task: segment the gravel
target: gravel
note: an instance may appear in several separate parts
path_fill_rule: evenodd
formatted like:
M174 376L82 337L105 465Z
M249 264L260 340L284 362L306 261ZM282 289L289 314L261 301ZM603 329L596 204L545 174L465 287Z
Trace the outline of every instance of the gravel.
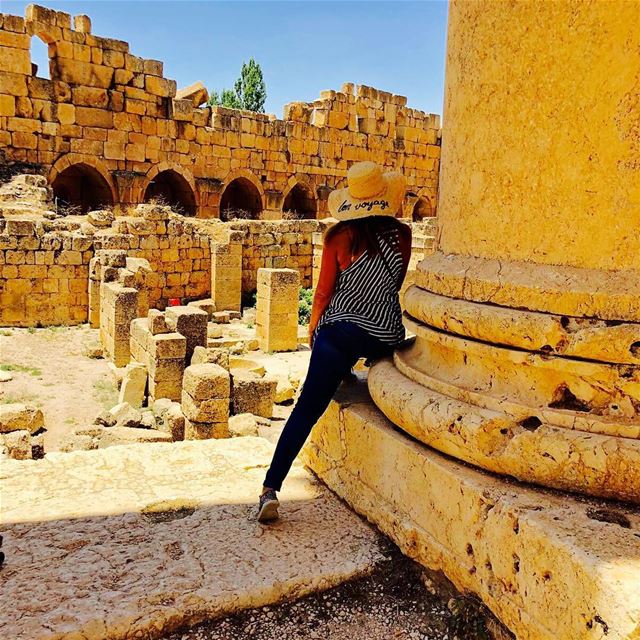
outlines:
M496 637L497 625L489 612L474 599L458 594L443 576L426 572L422 567L400 553L396 547L387 541L386 560L379 565L372 575L345 583L333 589L291 602L244 611L226 618L208 622L167 636L165 640L477 640ZM497 637L508 638L502 630Z

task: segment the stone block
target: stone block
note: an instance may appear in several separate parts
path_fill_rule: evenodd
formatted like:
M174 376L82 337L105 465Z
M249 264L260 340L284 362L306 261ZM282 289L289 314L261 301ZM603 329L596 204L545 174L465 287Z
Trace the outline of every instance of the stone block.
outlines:
M150 355L156 362L160 360L172 359L173 360L180 359L184 360L186 356L187 344L187 340L183 334L173 332L171 333L164 333L156 335L152 335L149 341L149 351Z
M41 410L33 407L30 407L20 403L10 403L6 404L0 404L0 433L7 433L15 431L26 431L32 434L41 429L44 425L44 417Z
M230 377L229 372L219 365L210 363L192 365L186 368L184 372L183 383L183 390L191 396L194 400L198 401L210 399L228 399L230 395Z
M156 335L168 333L171 333L171 330L166 323L164 313L156 309L150 309L147 318L147 322L148 328L152 335ZM186 340L185 342L185 351L186 349Z
M270 426L270 420L248 413L244 413L229 417L229 431L230 437L240 437L259 436L259 428L262 426Z
M135 408L141 408L144 404L147 381L147 372L146 368L143 364L135 363L131 363L126 366L122 383L119 394L118 403L128 403Z
M118 404L109 410L109 412L115 419L114 429L116 426L123 427L135 427L139 426L142 418L141 412L125 401Z
M248 372L239 372L233 374L232 387L232 413L236 415L244 413L250 413L267 418L271 418L273 414L273 406L275 399L277 381L267 377L261 377L256 374L252 374Z
M153 411L158 417L158 429L167 433L171 434L173 442L184 440L185 432L185 419L180 403L171 401L167 399L162 399L155 402L153 406Z
M26 460L32 458L32 439L29 430L17 430L6 433L0 433L0 453L4 450L6 455L10 458L18 460Z
M227 371L229 370L229 349L221 347L217 348L213 347L201 347L199 346L195 348L191 361L191 365L207 363L215 364L220 366Z
M177 90L175 96L176 100L190 100L195 108L199 107L207 102L209 98L208 91L202 82L196 82L182 89Z
M187 419L195 422L208 423L219 423L228 421L229 413L229 398L217 398L202 400L196 400L187 392L183 388L181 402L182 411ZM200 367L205 365L196 365Z
M228 438L229 436L229 428L227 422L215 423L201 423L186 419L185 422L185 429L184 440L199 440L217 438L215 439Z
M204 311L200 309L188 306L175 306L166 308L165 316L167 324L172 330L184 335L186 339L186 360L190 361L191 357L196 346L206 346L208 314Z
M187 306L192 306L196 308L200 309L204 311L208 314L208 319L210 320L212 319L212 315L216 310L216 306L214 300L210 299L203 299L205 300L200 300L189 302Z
M301 459L342 498L394 540L404 552L433 571L442 571L460 591L477 594L516 637L539 640L575 640L596 635L632 640L640 617L640 596L637 560L640 555L640 540L635 532L640 523L637 513L622 504L613 502L594 502L567 494L538 490L475 469L436 452L399 432L368 399L365 388L360 396L342 391L314 428Z

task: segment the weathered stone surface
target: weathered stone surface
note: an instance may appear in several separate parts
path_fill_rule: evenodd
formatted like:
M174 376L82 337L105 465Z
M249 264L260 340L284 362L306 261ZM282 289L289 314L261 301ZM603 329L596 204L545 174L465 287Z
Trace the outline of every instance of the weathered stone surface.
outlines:
M415 382L403 374L402 359L397 356L398 369L388 360L377 363L369 372L369 386L373 398L386 416L412 436L443 452L491 471L556 488L606 497L618 497L640 503L640 439L620 438L558 427L524 415L518 419L503 411L483 408L471 403L456 399L453 394L435 391L433 384L425 378Z
M184 440L193 440L220 439L229 438L230 434L229 432L228 421L218 422L207 421L203 422L192 420L185 416L184 423Z
M25 430L30 433L34 433L44 426L44 417L41 410L33 407L30 407L20 403L11 403L7 404L0 404L0 433L6 433L14 431Z
M4 451L6 456L18 460L26 460L32 458L32 439L29 430L18 430L7 433L0 434L0 452Z
M268 426L270 422L268 419L248 413L244 413L229 417L229 432L231 437L235 437L258 436L259 426Z
M116 420L116 426L121 427L134 427L139 425L142 416L140 411L132 406L127 402L123 402L113 407L109 411Z
M127 640L137 637L159 637L175 629L246 608L259 606L325 589L369 571L381 557L375 532L296 464L281 495L283 520L266 530L255 521L256 496L274 448L264 440L255 438L238 439L115 447L97 451L49 455L38 463L3 460L3 506L1 516L7 560L0 575L2 593L14 606L0 611L0 637L52 639L80 634L88 638Z
M233 414L251 413L255 415L270 418L273 414L273 407L277 384L276 380L269 377L261 377L255 374L248 372L239 372L233 375L232 394L232 408Z
M229 397L196 400L183 388L181 407L186 418L194 422L209 423L222 423L228 421L229 413Z
M187 393L196 401L221 398L228 399L230 395L230 377L229 372L219 365L210 363L204 363L189 366L184 370L183 385L183 391Z
M118 403L127 403L133 407L139 409L144 404L147 381L147 372L146 368L143 364L135 363L131 363L126 366L122 383L120 389Z
M339 495L394 539L405 553L432 569L443 571L460 590L477 593L519 640L580 640L595 637L633 640L640 623L640 517L636 509L537 490L478 471L446 457L400 433L368 400L359 400L343 390L313 430L310 443L304 451L303 460Z
M208 91L202 82L198 81L182 89L177 90L175 96L177 100L191 100L194 107L198 107L208 102L209 96Z
M194 350L191 362L192 365L208 363L216 364L228 371L230 367L229 349L222 347L202 347L198 346Z

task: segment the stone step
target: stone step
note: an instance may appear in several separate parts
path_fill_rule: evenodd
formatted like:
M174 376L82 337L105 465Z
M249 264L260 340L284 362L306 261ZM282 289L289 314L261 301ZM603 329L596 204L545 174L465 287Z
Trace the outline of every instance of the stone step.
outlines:
M0 591L11 605L0 612L0 638L15 638L113 640L137 637L157 638L179 627L322 590L371 571L382 557L376 532L296 463L281 495L281 521L265 527L255 521L257 495L274 447L262 438L248 437L234 439L120 446L95 451L51 454L39 462L2 461L2 531L7 559L0 573Z
M397 430L372 403L362 384L344 388L313 430L310 443L303 452L303 460L341 497L391 537L406 554L433 570L441 570L460 590L476 593L519 640L592 640L596 638L635 640L640 626L640 513L638 508L611 501L589 499L532 487L483 472L438 453Z

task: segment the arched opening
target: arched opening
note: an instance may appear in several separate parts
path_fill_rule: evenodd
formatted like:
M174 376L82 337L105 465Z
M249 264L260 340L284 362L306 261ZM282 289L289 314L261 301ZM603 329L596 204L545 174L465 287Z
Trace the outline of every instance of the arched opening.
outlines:
M194 193L188 181L176 171L170 169L158 173L150 182L147 187L144 194L144 201L148 202L152 200L158 201L166 204L170 206L179 213L188 216L195 216L197 207Z
M51 62L49 54L49 47L41 38L36 35L31 37L30 46L31 68L32 76L50 80L51 78Z
M413 210L412 217L414 222L419 222L427 218L432 218L434 214L433 215L433 210L428 200L424 198L418 198L414 205Z
M58 174L54 180L52 186L56 208L69 214L74 213L84 213L105 206L110 206L114 204L111 188L105 178L93 167L84 163L78 163L65 169Z
M221 197L220 208L220 217L223 220L242 219L258 219L262 210L262 203L260 193L255 185L248 178L240 177L231 181L224 190Z
M315 219L317 216L317 203L310 190L300 183L296 183L289 192L284 201L282 210L284 219Z

